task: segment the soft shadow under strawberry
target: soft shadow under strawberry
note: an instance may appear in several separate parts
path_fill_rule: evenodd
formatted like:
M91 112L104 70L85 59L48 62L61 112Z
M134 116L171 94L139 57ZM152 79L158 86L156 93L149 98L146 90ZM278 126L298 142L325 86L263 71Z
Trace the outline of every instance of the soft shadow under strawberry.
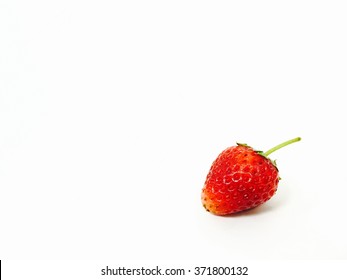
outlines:
M259 206L251 209L249 209L239 212L236 213L223 216L221 217L231 218L235 218L247 216L252 216L265 214L273 211L279 207L281 206L278 204L263 204Z

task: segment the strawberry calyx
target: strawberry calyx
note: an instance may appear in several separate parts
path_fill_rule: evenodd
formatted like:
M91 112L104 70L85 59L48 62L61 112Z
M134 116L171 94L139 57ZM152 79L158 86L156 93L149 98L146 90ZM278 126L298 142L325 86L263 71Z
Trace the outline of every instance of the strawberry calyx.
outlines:
M237 145L240 146L252 148L253 147L251 147L248 145L244 143L242 143L236 142Z
M254 150L252 147L245 143L241 143L237 142L235 143L239 146L241 146L253 149L254 151L260 154L264 152L259 150Z
M277 167L276 160L271 160L269 157L265 156L263 151L257 150L256 150L247 144L243 143L237 143L239 142L235 143L239 146L246 147L246 148L250 148L255 152L259 154L261 156L271 161L271 162L278 171Z
M257 150L255 150L251 147L248 145L244 143L237 143L239 142L235 143L239 146L247 147L252 149L257 153L262 156L268 159L269 159L276 169L277 169L277 165L276 160L271 160L268 156L272 153L290 144L297 142L301 140L301 137L297 137L292 139L291 139L280 144L272 148L265 152Z

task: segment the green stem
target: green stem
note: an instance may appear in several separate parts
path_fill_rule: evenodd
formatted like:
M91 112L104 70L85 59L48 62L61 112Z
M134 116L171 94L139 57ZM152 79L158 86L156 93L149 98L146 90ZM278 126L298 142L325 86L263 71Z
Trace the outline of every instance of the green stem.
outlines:
M267 157L269 155L275 151L290 144L300 141L302 139L299 137L292 139L282 143L274 147L267 151L268 152L263 153L263 155Z

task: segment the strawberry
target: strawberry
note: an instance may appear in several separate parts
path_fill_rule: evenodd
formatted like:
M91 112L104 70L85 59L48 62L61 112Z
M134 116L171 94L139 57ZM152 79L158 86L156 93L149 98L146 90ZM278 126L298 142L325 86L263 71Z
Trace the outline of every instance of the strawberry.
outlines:
M241 144L237 143L237 146L233 146L226 149L221 153L213 163L207 176L202 192L202 203L206 210L217 215L226 215L242 211L256 207L264 203L268 200L276 193L279 180L280 180L279 173L275 162L268 158L268 155L281 148L290 144L302 140L298 137L278 145L266 152L257 151L245 144Z

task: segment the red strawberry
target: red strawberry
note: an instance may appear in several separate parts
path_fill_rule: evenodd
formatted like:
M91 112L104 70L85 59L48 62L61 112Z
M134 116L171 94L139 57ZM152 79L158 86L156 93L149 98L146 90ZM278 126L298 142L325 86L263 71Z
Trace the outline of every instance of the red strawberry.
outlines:
M302 140L298 137L283 143L275 147L264 153L260 151L256 151L245 144L237 144L224 150L213 163L207 176L205 184L202 191L202 203L206 210L217 215L226 215L253 208L267 201L275 194L280 178L275 162L269 159L268 155L277 150L287 145Z

